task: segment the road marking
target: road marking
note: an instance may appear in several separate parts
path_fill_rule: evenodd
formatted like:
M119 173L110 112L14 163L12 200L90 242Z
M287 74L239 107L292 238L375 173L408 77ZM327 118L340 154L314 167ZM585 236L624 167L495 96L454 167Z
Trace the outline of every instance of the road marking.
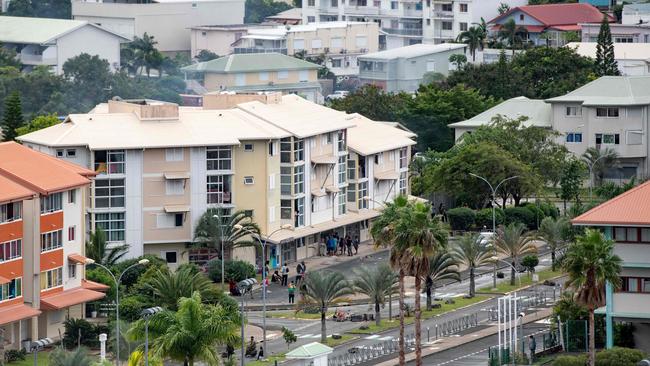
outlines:
M386 336L381 338L380 338L377 340L384 341L392 340L395 338L391 336Z
M372 336L368 336L363 339L370 340L376 339L380 337L380 335L370 335Z

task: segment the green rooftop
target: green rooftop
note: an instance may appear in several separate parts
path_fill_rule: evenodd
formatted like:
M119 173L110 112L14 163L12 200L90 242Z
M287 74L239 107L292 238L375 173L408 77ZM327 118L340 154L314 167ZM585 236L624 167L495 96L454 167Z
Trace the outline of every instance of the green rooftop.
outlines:
M550 103L561 102L580 103L586 106L606 106L645 105L650 104L650 76L603 76L565 95L545 100Z
M301 70L307 70L318 69L322 66L303 60L278 53L257 53L253 54L233 54L209 61L195 64L181 68L183 72L206 73L238 73L268 71Z
M523 96L511 98L467 120L450 124L448 126L452 128L465 127L477 127L491 124L493 118L500 115L512 119L516 119L523 116L529 118L522 124L526 126L551 127L551 105L542 100L529 99Z
M287 358L302 359L314 358L320 356L329 354L333 352L333 348L322 344L318 342L313 342L308 344L301 346L287 353L286 356Z

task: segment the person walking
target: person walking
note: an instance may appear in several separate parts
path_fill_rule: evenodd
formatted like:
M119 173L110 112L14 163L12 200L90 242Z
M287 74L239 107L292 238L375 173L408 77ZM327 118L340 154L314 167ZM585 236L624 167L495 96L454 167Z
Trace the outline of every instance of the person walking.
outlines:
M260 359L264 360L264 350L263 346L260 346L259 351L257 357L258 362Z
M357 255L358 253L359 243L360 245L359 237L357 236L355 236L355 239L353 241L353 245L355 252L354 254Z
M285 264L284 262L281 268L281 286L287 286L288 282L289 267Z
M352 240L350 236L346 234L345 241L347 249L347 252L348 256L352 256Z
M296 282L298 284L300 284L304 278L304 277L306 270L306 266L303 260L302 262L297 265L296 270L297 271Z
M529 338L530 359L530 361L531 365L534 361L536 348L536 343L535 339L533 335L530 335Z
M296 288L293 281L289 284L288 289L288 296L289 304L294 304L295 300L295 292Z

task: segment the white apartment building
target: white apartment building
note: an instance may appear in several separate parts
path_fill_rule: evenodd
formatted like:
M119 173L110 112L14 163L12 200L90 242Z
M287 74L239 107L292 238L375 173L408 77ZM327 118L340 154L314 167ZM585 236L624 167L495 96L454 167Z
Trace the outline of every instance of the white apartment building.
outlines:
M211 94L204 97L203 108L180 107L175 104L145 100L131 101L114 100L96 107L91 113L70 115L63 123L20 137L21 141L30 147L93 169L98 173L91 190L90 226L107 228L109 243L128 243L132 257L148 253L159 255L172 266L189 261L202 263L217 253L190 250L195 224L208 208L221 208L229 212L246 209L260 227L269 244L266 255L273 267L318 254L323 236L334 231L368 240L369 220L379 215L374 202L390 201L399 193L408 194L408 165L414 134L392 126L330 109L295 96L271 94ZM252 248L236 249L232 256L262 263ZM277 230L289 224L293 229Z
M482 18L487 21L499 15L497 9L501 3L507 3L511 8L527 4L527 0L371 0L339 0L305 0L302 5L303 24L333 21L357 21L378 23L380 30L380 49L388 49L420 43L429 43L436 44L455 40L460 32L466 30L475 23L480 23Z
M74 20L85 20L103 27L131 39L135 36L141 37L146 33L154 38L157 43L156 47L162 52L189 52L191 47L190 34L190 28L195 26L208 25L241 24L244 18L244 0L156 0L137 2L126 0L72 0L72 15Z

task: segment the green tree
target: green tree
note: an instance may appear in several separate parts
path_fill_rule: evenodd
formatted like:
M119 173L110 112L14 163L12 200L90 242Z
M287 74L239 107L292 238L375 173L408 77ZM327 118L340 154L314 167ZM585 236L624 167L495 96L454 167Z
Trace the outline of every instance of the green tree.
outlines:
M597 40L595 69L598 76L615 76L620 75L617 62L615 58L614 47L612 40L608 17L608 15L604 14L601 24Z
M361 267L356 271L356 277L353 283L355 291L365 295L374 303L375 311L375 322L378 327L381 323L381 308L385 303L387 298L392 294L397 292L397 287L398 277L387 264L382 264L373 268Z
M21 97L18 91L14 91L5 98L5 105L3 119L0 125L3 138L3 141L14 141L17 136L18 136L16 130L23 126L24 122L21 103Z
M289 329L285 327L282 327L282 331L283 339L284 339L286 343L289 349L291 344L296 342L297 340L297 336Z
M199 62L206 62L215 59L219 58L219 56L215 53L211 51L204 49L203 48L195 57L195 59Z
M585 173L585 164L579 160L572 157L571 156L562 167L560 179L560 189L561 187L560 197L563 201L564 207L564 212L566 215L567 207L567 202L572 200L576 202L576 204L580 204L580 193Z
M4 47L0 43L0 67L4 68L5 67L12 67L18 69L21 67L21 63L17 58L16 51L11 48Z
M217 350L217 346L228 344L235 344L240 340L237 335L240 321L238 312L223 307L219 305L204 305L200 295L197 290L189 297L183 297L178 300L178 311L165 310L155 314L149 319L149 335L150 349L153 355L162 359L168 358L178 362L182 362L189 366L193 366L196 361L200 361L210 366L218 366L220 362L220 356ZM128 332L129 337L140 341L144 341L144 320L138 320Z
M44 115L38 116L31 121L26 125L23 126L16 129L17 137L22 135L40 130L60 123L60 122L57 116L53 114L48 115Z
M271 0L246 0L245 5L245 11L244 22L247 24L255 24L262 23L266 17L271 16L286 10L291 9L291 5L284 2L278 2Z
M436 288L436 284L440 281L449 279L460 282L461 280L459 269L458 262L452 253L446 250L437 252L429 261L429 267L427 272L422 277L425 283L426 301L426 309L431 311L432 305L432 292L434 292Z
M382 121L397 121L399 112L404 107L405 101L411 97L404 94L393 94L387 93L377 86L371 85L364 85L348 95L347 97L331 101L331 108L351 113L358 113L373 120Z
M594 181L594 186L598 187L602 184L606 172L611 169L619 166L619 156L616 150L612 149L613 148L598 149L594 147L590 147L585 150L582 156L584 162L591 167L589 179Z
M577 302L587 307L589 314L589 362L590 366L595 366L595 322L594 315L595 309L604 305L606 300L605 291L606 283L610 283L615 289L620 286L621 259L613 253L614 242L605 238L599 230L587 229L584 235L579 237L575 244L569 247L563 261L563 268L568 275L567 286L575 290Z
M67 351L62 347L56 347L48 356L48 365L55 366L90 366L92 361L89 357L86 349L81 347L78 348L73 351Z
M63 64L63 75L72 85L74 89L70 91L74 96L77 103L85 105L92 105L100 101L105 101L108 97L106 88L110 83L111 76L110 65L107 60L103 59L96 55L92 56L86 53L83 53L79 55L69 59Z
M109 248L107 245L106 232L100 227L96 227L95 231L90 233L89 241L85 243L86 255L87 257L93 259L97 263L106 266L113 266L123 258L127 253L129 248L128 244L119 245Z
M535 272L535 267L540 264L539 263L539 258L535 255L528 255L522 258L521 265L526 269L529 274L531 274Z
M522 48L527 30L523 27L516 24L514 18L510 18L504 23L501 26L498 33L498 38L504 41L507 41L509 46L512 50L512 53L514 56L516 48Z
M506 3L500 3L497 9L499 15L502 15L510 11L510 6Z
M197 271L193 271L192 268L184 267L173 272L167 268L158 269L152 277L147 280L143 287L152 294L152 300L157 304L173 311L177 310L178 299L184 297L191 297L194 292L198 292L202 300L207 303L215 302L220 294L220 290L207 278L203 272Z
M453 54L449 56L449 62L453 64L454 65L456 69L462 68L467 62L467 57L463 54ZM443 75L439 73L435 73L435 74L439 74L443 77L438 81L440 81L444 80L444 75Z
M326 328L326 315L329 307L341 302L345 296L353 293L352 289L342 274L338 272L320 271L316 272L309 272L305 277L301 290L302 299L300 301L299 305L304 307L317 306L321 314L321 342L326 342L327 335Z
M467 233L461 237L456 246L452 247L452 252L458 262L468 267L469 271L469 297L475 297L475 271L477 267L492 264L493 262L491 258L493 252L481 238L478 234Z
M506 226L500 226L497 230L495 237L495 244L498 251L511 259L511 272L510 285L515 285L515 269L518 265L521 257L530 254L537 254L537 249L534 243L534 236L526 233L526 226L521 223L513 223Z
M467 30L460 33L457 38L457 42L467 44L469 48L471 56L473 61L476 61L476 51L482 48L486 35L481 28L473 26Z
M12 16L25 17L33 17L36 15L34 9L32 5L31 0L12 0L9 4L6 15Z
M539 229L537 233L538 237L546 243L551 251L552 270L555 271L556 267L556 252L565 244L568 230L570 229L570 224L565 217L560 217L556 219L550 216L546 216L541 222Z

